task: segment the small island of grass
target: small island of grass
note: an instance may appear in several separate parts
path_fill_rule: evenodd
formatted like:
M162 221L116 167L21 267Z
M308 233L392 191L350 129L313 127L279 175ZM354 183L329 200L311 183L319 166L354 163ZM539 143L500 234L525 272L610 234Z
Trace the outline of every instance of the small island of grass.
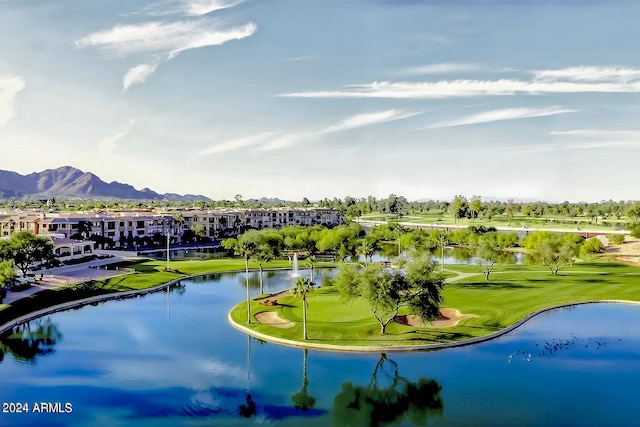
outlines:
M408 309L401 309L395 321L389 323L384 334L380 331L380 324L373 315L369 304L364 298L356 298L346 305L341 299L337 287L329 285L318 289L307 295L307 339L303 339L303 318L302 299L288 293L251 299L252 322L247 324L247 302L241 302L230 311L229 320L236 327L258 338L287 345L350 351L410 350L445 347L479 342L502 334L539 312L555 307L600 301L640 303L640 268L612 262L579 262L554 275L540 265L497 265L489 281L472 266L452 266L448 271L459 275L449 279L442 292L443 301L440 307L443 315L459 312L461 317L455 322L406 322ZM266 322L257 320L266 317L272 320Z

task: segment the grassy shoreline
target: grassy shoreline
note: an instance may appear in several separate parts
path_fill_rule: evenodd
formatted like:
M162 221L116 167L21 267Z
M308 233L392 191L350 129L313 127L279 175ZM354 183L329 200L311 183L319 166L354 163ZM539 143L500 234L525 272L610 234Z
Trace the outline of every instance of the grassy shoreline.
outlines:
M144 291L180 279L203 274L241 271L245 270L245 259L216 259L208 260L171 261L170 266L173 272L165 272L166 262L159 260L152 260L124 262L122 266L132 268L136 272L105 279L98 280L41 291L24 298L19 299L10 304L0 305L0 326L9 323L20 317L61 304L72 302L94 297L111 295L115 298L126 292ZM266 264L265 269L282 269L291 268L287 260L276 260ZM250 270L255 272L255 267ZM322 262L320 266L326 266Z
M302 338L302 312L300 300L290 296L279 298L280 307L272 308L252 300L252 315L265 311L276 311L280 318L294 323L293 328L281 329L257 322L246 325L246 302L241 302L228 313L230 320L251 331L284 340L290 340L303 347L305 343L352 346L420 346L445 343L452 343L489 336L507 328L540 311L559 306L598 301L621 300L640 303L640 268L611 262L577 263L554 277L541 266L500 266L487 282L480 273L447 284L443 293L445 299L443 307L456 308L464 314L473 314L478 317L464 319L456 326L450 328L412 327L392 322L388 327L386 336L379 335L379 325L373 317L367 304L362 300L347 306L341 303L336 291L330 287L321 288L309 297L309 303L307 323L309 339L306 343Z

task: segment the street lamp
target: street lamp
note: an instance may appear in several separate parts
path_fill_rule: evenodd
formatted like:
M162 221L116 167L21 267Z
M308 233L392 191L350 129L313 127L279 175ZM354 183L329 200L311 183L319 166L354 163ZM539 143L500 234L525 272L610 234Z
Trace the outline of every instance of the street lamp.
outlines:
M171 227L170 220L166 219L164 223L169 226L166 230L167 245L166 262L166 271L169 271L170 255L170 233Z

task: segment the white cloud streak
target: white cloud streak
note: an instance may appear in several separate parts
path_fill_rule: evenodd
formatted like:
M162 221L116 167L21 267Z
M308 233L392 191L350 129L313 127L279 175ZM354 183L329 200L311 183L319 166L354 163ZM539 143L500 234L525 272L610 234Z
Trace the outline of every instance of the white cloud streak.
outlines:
M533 71L535 80L559 81L558 80L595 82L602 82L613 81L623 83L629 82L635 80L640 79L640 69L628 67L613 67L591 66L580 66L554 70L543 70Z
M260 134L236 139L217 144L199 152L199 155L208 155L215 154L242 149L264 143L272 139L278 133L272 132L266 132Z
M462 97L491 96L506 96L520 94L580 93L615 93L626 92L635 93L640 92L640 82L621 83L617 82L591 83L536 81L532 82L510 79L501 79L499 80L445 80L434 82L375 82L367 84L347 86L343 90L329 91L313 91L281 94L282 97L317 98L379 98L402 99L428 99Z
M366 113L352 116L335 125L330 126L322 130L321 133L328 133L352 129L364 126L398 120L421 114L421 112L407 112L400 110L391 109L389 110L373 113Z
M330 91L322 90L280 94L285 97L320 98L381 98L404 99L429 99L462 97L528 95L563 93L640 93L640 69L628 67L579 66L561 69L532 71L533 80L508 79L484 80L461 79L420 82L385 81L345 86L337 90ZM473 64L446 63L408 69L414 73L433 74L466 70L471 72Z
M126 92L131 85L145 83L147 79L157 68L157 64L142 64L137 66L136 66L129 69L123 78L123 92Z
M592 129L575 129L577 130L559 131L553 131L548 134L553 135L566 135L577 136L596 137L619 136L640 136L640 131L624 130L614 130Z
M113 57L123 57L142 52L168 52L170 59L180 52L190 49L209 46L221 45L229 41L242 39L250 36L257 30L257 26L253 23L227 29L218 28L213 21L205 19L171 22L154 22L132 25L119 25L107 30L93 33L76 41L75 46L79 48L95 48Z
M0 76L0 128L6 125L15 115L14 102L17 94L26 88L26 85L22 77L16 76Z
M420 129L431 129L451 127L478 124L500 121L549 116L568 113L578 112L578 110L570 109L565 109L556 106L544 108L514 108L489 111L464 117L458 119L436 123Z
M319 130L312 130L293 132L267 132L218 144L201 151L199 155L206 155L231 151L249 147L254 147L261 151L270 151L282 149L329 134L392 121L405 119L422 113L420 112L411 112L392 109L380 112L360 114L349 117L336 124L328 126Z
M399 74L404 75L427 75L466 72L476 71L480 68L477 64L467 63L440 63L438 64L431 64L420 66L406 68L399 71Z
M135 119L131 119L125 129L101 140L98 145L100 151L104 154L112 154L117 150L119 141L128 136L135 123Z
M145 8L144 13L151 16L158 16L181 15L191 17L203 16L216 11L233 7L245 1L246 0L188 0L184 1L167 1L152 4Z
M148 52L162 53L167 55L166 61L173 59L181 52L188 50L211 46L217 46L233 40L238 40L251 36L258 29L254 22L231 28L221 28L215 21L208 19L197 19L172 22L151 22L133 25L118 25L108 30L96 32L75 41L75 47L80 48L94 48L104 53L109 57L126 57L130 55ZM129 69L123 78L123 93L132 85L146 82L147 78L157 69L158 64L142 64ZM199 5L204 7L202 2L193 2L193 6ZM227 7L231 7L231 3L226 1Z

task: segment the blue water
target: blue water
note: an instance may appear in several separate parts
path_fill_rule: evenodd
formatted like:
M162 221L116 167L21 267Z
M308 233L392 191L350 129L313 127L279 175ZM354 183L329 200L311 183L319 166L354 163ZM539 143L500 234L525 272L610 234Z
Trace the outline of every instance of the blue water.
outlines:
M32 340L2 340L3 359L0 363L0 402L26 402L30 407L29 413L0 413L0 426L192 426L265 424L279 426L373 425L488 426L618 426L639 425L635 390L640 381L640 306L596 304L556 310L537 316L522 327L498 339L483 344L431 352L372 354L346 354L308 350L306 357L307 388L303 383L305 351L256 341L227 325L226 312L245 295L243 274L185 280L180 289L58 313L30 323ZM71 403L71 413L33 413L34 402ZM288 271L267 276L265 286L269 291L288 287L291 280ZM291 396L295 394L296 402L306 401L306 410L296 409ZM46 326L52 342L42 340Z

